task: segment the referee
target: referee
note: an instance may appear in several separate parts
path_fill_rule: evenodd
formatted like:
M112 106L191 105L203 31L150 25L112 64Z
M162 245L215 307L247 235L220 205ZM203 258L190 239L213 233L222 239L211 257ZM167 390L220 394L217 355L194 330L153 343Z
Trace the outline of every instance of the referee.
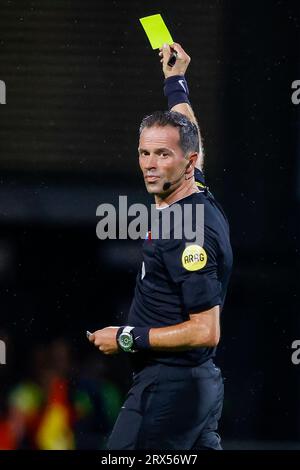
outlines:
M203 154L199 128L188 98L188 87L184 76L191 59L176 42L171 48L177 52L177 59L173 68L167 64L172 50L167 44L159 51L165 77L164 93L168 100L169 111L157 112L145 117L140 125L139 162L148 192L154 195L158 219L177 205L182 208L188 204L191 209L191 219L195 240L173 237L175 225L171 227L169 238L157 237L152 239L150 230L143 245L143 262L137 277L135 292L126 325L121 327L109 327L94 332L88 339L104 354L113 354L122 351L129 355L133 366L133 384L126 397L108 443L109 450L161 449L187 450L222 449L217 429L223 402L223 382L220 369L215 366L213 360L220 337L220 314L223 308L232 265L232 253L230 244L228 223L223 211L206 186L202 172ZM204 205L204 226L197 223L196 210L199 205ZM203 243L199 244L197 234L203 230Z

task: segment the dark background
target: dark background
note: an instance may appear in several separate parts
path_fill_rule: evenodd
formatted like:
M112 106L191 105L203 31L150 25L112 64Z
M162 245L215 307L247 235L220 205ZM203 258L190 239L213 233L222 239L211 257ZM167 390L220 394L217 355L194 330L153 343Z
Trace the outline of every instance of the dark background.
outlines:
M68 373L71 382L86 362L98 360L97 352L91 349L85 338L85 331L123 322L129 308L140 258L140 241L100 241L96 236L96 207L103 202L116 203L119 195L127 195L130 202L152 202L144 190L137 163L137 128L142 117L153 110L167 108L162 91L162 73L156 52L151 49L137 18L160 12L170 29L174 40L182 44L193 59L187 74L192 104L204 135L206 180L209 186L224 208L230 221L235 264L222 321L223 334L216 361L222 368L225 379L226 397L220 431L229 447L265 447L268 440L278 447L296 446L300 438L300 367L291 363L291 342L300 338L299 306L299 195L300 174L299 109L291 102L292 82L300 78L299 55L300 7L297 1L251 1L217 0L160 2L80 0L0 1L0 79L6 82L8 103L0 109L0 329L8 345L6 366L0 366L1 389L0 410L5 414L8 390L32 374L32 353L38 345L47 345L59 338L69 343L74 363ZM130 382L130 371L122 358L100 358L107 374L124 394Z

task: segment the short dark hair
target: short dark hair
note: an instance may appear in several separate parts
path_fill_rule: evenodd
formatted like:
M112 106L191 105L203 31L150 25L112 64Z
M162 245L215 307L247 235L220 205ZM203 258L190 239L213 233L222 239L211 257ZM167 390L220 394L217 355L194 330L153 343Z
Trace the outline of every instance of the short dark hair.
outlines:
M186 156L190 152L199 152L199 134L198 127L192 122L184 115L178 112L172 111L156 111L151 114L144 117L140 125L139 132L139 136L145 128L150 128L156 126L160 127L164 127L168 125L178 128L179 132L179 143L181 148Z

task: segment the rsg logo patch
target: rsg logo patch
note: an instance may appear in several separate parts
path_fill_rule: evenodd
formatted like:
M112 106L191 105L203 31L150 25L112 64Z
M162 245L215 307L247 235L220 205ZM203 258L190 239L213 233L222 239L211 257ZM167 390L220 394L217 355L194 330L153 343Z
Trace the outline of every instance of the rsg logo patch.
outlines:
M198 245L190 245L185 248L185 249L182 254L182 265L186 270L191 271L195 271L204 268L207 262L207 256L206 252L202 246Z

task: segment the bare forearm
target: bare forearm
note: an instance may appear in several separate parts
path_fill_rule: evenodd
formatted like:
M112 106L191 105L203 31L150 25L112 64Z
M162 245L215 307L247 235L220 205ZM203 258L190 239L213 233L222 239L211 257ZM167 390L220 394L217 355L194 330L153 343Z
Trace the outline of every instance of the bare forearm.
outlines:
M192 122L197 125L198 129L199 129L198 123L192 108L188 103L181 103L172 107L171 111L175 111L180 113L184 115Z
M189 320L188 321L172 326L157 328L151 328L149 337L151 349L158 350L177 351L200 347L210 346L214 346L210 328L207 325Z
M192 108L188 103L181 103L172 107L171 111L175 111L180 113L184 115L192 122L196 125L198 129L199 139L199 155L196 163L196 167L201 170L203 169L203 150L201 136L199 125L197 121L196 117Z

